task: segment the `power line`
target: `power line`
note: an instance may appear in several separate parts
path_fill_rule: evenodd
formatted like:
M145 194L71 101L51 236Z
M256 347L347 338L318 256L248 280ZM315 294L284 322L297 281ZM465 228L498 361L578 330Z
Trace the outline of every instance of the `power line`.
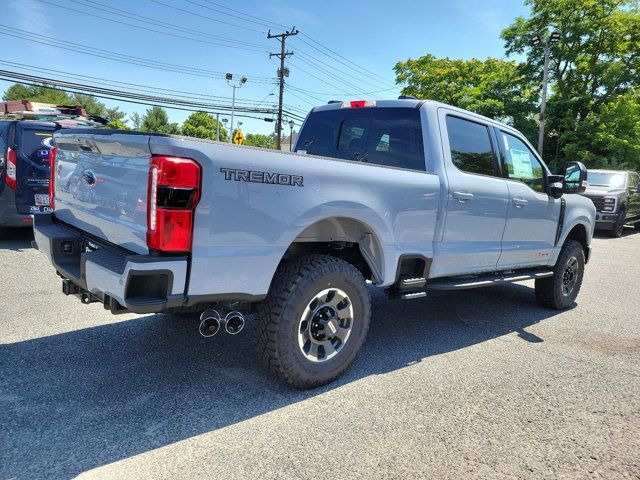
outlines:
M228 9L228 6L223 5L219 3L209 0L202 0L209 4L216 5L224 10L217 10L210 7L205 7L212 10L222 13L226 15L231 16L242 19L249 22L252 21L241 17L248 17L254 19L252 23L262 24L269 28L274 26L283 29L288 28L284 25L269 21L265 21L259 17L242 12L238 12L243 16L234 15L223 9Z
M0 60L0 64L16 67L37 72L49 72L57 74L59 76L84 81L87 79L96 83L111 86L125 86L135 91L152 93L167 92L177 97L193 100L201 100L214 99L217 101L225 100L230 101L230 97L218 96L186 91L154 87L127 82L106 79L99 77L71 73L53 69L2 60ZM263 101L247 99L235 100L239 103L254 104L259 105L265 102Z
M335 62L355 71L358 77L349 74L332 66L325 62L305 52L299 52L304 55L345 74L375 87L380 85L389 86L393 85L388 79L354 62L328 47L306 34L302 34L300 40L304 43ZM192 0L186 0L188 2L206 9L247 22L253 23L265 27L277 26L279 28L287 28L286 26L273 22L264 20L256 16L241 12L231 13L227 11L228 7L219 3L209 0L199 0L221 8L218 9L205 5L200 4ZM373 83L360 78L362 75L377 83ZM162 3L157 0L149 0L158 3Z
M288 87L302 93L309 94L322 95L329 96L344 95L351 96L358 95L358 93L349 93L321 92L310 90L305 89L294 86L288 83ZM364 92L360 92L368 95L372 95L373 94L386 92L395 90L399 87L393 87L385 89Z
M231 45L209 41L202 39L188 37L172 33L168 31L158 30L145 27L113 19L99 15L72 8L71 7L57 4L49 0L37 0L43 3L51 5L57 8L61 8L78 13L107 21L140 29L176 38L180 38L197 42L230 48L233 48L250 51L262 52L264 50L248 47L244 47L236 45Z
M363 72L365 72L378 78L385 84L389 86L391 85L387 79L366 68L361 66L345 57L337 52L319 42L308 35L301 34L312 42L323 48L323 49L344 60L342 61L324 52L308 42L302 38L299 40L327 56L333 59L339 63L350 68L356 67Z
M169 8L202 18L205 18L212 21L223 24L255 32L260 33L265 33L259 30L228 22L204 15L187 10L173 5L167 4L158 0L150 0L151 2L162 5Z
M298 95L294 92L287 88L287 92L291 95L300 100L301 100L309 105L314 106L312 107L319 106L315 103L311 102L305 98ZM319 101L321 104L325 103L324 101L316 97L310 96L310 97L315 99Z
M35 34L6 25L0 24L0 35L10 36L28 41L61 49L75 52L138 66L160 70L208 78L212 78L225 79L225 72L220 72L193 67L175 64L128 55L99 48L83 45L75 42L71 43L41 34ZM251 76L247 75L253 83L273 83L275 79L268 77Z
M325 66L330 68L332 71L341 73L344 77L352 79L364 84L368 84L370 86L366 88L374 87L379 89L381 87L380 82L373 83L365 78L370 78L370 77L358 74L353 74L340 69L328 63L317 57L310 55L307 53L298 49L296 50L302 58L306 58L311 61L311 60Z
M166 97L139 94L76 83L6 70L0 70L0 79L29 85L54 87L64 91L69 91L73 93L89 94L99 98L106 98L112 100L122 100L133 103L141 103L147 105L168 105L172 108L177 107L186 107L192 111L213 111L219 113L229 112L232 106L218 104L197 102ZM240 106L235 109L242 113L274 114L273 109ZM288 115L297 119L302 119L303 117L294 113L287 111Z
M297 70L301 71L306 74L312 78L317 79L317 75L312 73L298 65L291 62L290 61L290 65L294 66ZM325 84L330 85L334 87L339 90L343 91L343 94L347 95L347 91L342 89L341 87L330 82L326 81L324 81Z
M214 39L250 46L261 48L267 48L263 45L234 39L218 35L211 34L207 32L202 31L180 26L131 12L121 9L107 6L92 0L75 0L76 2L80 1L86 3L89 8L93 8L104 11L111 14L126 17L140 22L162 27L164 28L168 27L174 29L182 31L191 35L203 35Z
M315 69L324 74L327 78L331 78L356 90L362 93L363 89L352 83L334 74L329 70L325 68L320 66L316 63L304 57L299 57L296 59Z

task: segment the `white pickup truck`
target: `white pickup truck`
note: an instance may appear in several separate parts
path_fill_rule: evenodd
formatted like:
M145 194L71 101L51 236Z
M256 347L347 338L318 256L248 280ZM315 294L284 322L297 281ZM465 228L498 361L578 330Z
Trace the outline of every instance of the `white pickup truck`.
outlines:
M513 128L472 113L435 102L403 98L399 100L336 102L314 108L305 120L294 154L181 137L103 130L68 130L57 133L50 185L51 215L38 216L34 226L36 243L63 279L63 293L79 296L84 303L100 302L114 313L126 311L144 313L195 310L202 313L201 334L211 335L222 329L235 334L243 328L245 313L254 313L258 351L273 371L293 385L306 389L332 381L351 364L368 334L371 307L367 284L385 289L391 297L410 299L428 296L429 289L463 289L534 279L536 299L547 307L561 309L572 305L580 289L595 222L594 203L576 193L583 192L586 171L582 163L569 164L565 177L553 175L523 136Z

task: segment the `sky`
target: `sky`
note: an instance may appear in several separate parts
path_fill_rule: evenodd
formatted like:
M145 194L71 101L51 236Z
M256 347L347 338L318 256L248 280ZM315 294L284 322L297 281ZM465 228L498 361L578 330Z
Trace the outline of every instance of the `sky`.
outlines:
M186 97L207 103L231 105L232 89L223 77L225 72L233 73L235 79L246 76L248 81L236 91L236 105L272 109L277 103L277 58L269 58L269 52L279 52L280 43L275 39L267 39L268 29L275 35L296 26L300 33L287 39L287 49L293 52L286 62L290 72L284 98L285 108L303 118L312 107L334 99L342 100L395 98L401 93L394 80L393 66L399 61L431 53L438 57L465 58L505 57L500 31L520 15L527 15L528 9L521 0L398 0L394 1L332 0L247 0L234 2L224 0L0 0L0 69L157 96ZM250 113L254 118L238 118L245 133L272 133L275 124L262 120L270 114ZM143 113L150 106L100 99L109 107L117 106L128 114ZM192 112L168 108L171 121L181 123ZM0 93L13 83L0 80Z

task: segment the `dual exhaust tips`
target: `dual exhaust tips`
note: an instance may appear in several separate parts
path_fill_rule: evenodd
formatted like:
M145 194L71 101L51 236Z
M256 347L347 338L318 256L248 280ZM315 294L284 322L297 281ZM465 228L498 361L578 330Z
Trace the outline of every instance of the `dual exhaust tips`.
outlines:
M239 333L243 330L245 323L245 319L242 313L235 311L231 311L223 318L217 310L211 309L204 311L200 317L199 333L204 337L211 337L217 334L222 327L229 334L234 335Z

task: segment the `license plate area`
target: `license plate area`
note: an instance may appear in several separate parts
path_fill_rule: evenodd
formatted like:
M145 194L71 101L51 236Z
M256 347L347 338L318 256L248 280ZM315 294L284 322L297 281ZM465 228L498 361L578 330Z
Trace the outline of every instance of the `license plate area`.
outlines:
M34 197L36 206L46 206L48 207L50 205L49 200L49 195L47 194L35 194Z

